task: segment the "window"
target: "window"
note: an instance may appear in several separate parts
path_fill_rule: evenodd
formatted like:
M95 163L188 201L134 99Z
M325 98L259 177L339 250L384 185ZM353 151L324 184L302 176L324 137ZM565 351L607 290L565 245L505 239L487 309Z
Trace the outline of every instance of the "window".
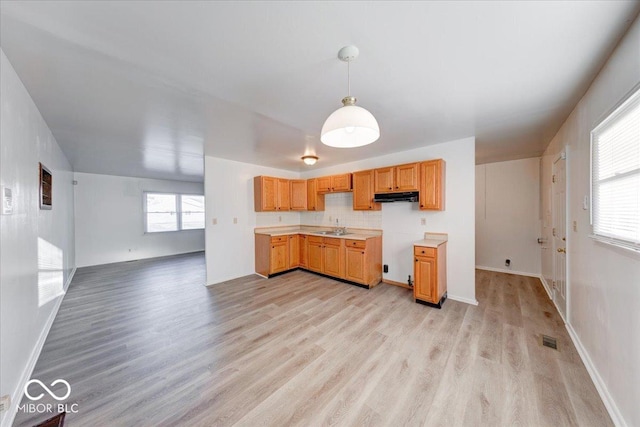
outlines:
M602 238L616 244L640 250L640 89L631 96L591 132L592 152L592 221L594 238Z
M164 193L156 193L146 192L145 197L145 232L149 233L186 230L199 229L203 229L205 224L204 203L204 196L200 195Z

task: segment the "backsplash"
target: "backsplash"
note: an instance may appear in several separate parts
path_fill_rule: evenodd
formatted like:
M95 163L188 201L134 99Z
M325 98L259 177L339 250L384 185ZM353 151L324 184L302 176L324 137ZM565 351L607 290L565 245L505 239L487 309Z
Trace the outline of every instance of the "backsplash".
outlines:
M325 195L325 211L315 212L309 212L305 211L300 213L300 224L306 225L327 226L335 226L337 217L340 227L346 227L382 229L382 211L353 211L353 197L352 193L336 193Z
M275 226L293 225L297 225L301 224L300 212L294 211L289 211L285 212L256 212L256 227Z

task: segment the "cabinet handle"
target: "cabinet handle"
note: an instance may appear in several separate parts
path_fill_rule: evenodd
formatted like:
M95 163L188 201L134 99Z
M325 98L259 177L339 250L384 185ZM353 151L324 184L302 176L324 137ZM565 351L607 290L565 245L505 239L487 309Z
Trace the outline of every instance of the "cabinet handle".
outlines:
M275 246L272 246L272 248L275 248Z
M392 188L393 187L389 187L390 191Z
M424 254L426 252L424 250L420 252Z
M415 262L418 262L418 259L416 257Z
M399 189L398 185L397 187L396 185L396 189Z
M363 252L360 253L365 254L364 250Z
M420 206L421 208L425 206L421 204Z
M372 206L369 206L369 209L372 209Z

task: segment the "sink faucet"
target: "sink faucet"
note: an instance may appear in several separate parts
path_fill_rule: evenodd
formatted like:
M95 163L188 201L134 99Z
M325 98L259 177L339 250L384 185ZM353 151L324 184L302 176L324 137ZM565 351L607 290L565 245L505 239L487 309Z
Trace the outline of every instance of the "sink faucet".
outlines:
M337 234L343 234L346 232L346 228L344 227L340 227L339 224L339 220L340 219L336 218L336 226L333 231Z

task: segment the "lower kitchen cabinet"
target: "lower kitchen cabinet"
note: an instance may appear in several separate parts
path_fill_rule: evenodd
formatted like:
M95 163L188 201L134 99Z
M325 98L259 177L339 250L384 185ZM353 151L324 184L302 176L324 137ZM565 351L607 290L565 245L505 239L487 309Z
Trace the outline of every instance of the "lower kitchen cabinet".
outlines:
M423 303L430 306L440 308L446 297L447 286L446 279L446 242L439 245L435 248L431 247L414 246L414 298L416 302Z
M265 277L297 268L301 268L370 287L377 285L382 279L382 236L373 237L362 240L328 237L322 237L314 235L298 234L272 237L268 235L256 234L255 239L256 246L255 253L256 273Z
M307 235L301 234L299 236L300 253L299 266L306 269L308 266L308 240Z
M347 239L345 242L346 249L345 258L345 279L354 282L370 286L374 286L382 280L382 256L381 237L376 237L365 240L351 240Z
M344 278L344 254L345 248L344 243L345 239L335 238L324 238L323 253L323 273L338 278Z

